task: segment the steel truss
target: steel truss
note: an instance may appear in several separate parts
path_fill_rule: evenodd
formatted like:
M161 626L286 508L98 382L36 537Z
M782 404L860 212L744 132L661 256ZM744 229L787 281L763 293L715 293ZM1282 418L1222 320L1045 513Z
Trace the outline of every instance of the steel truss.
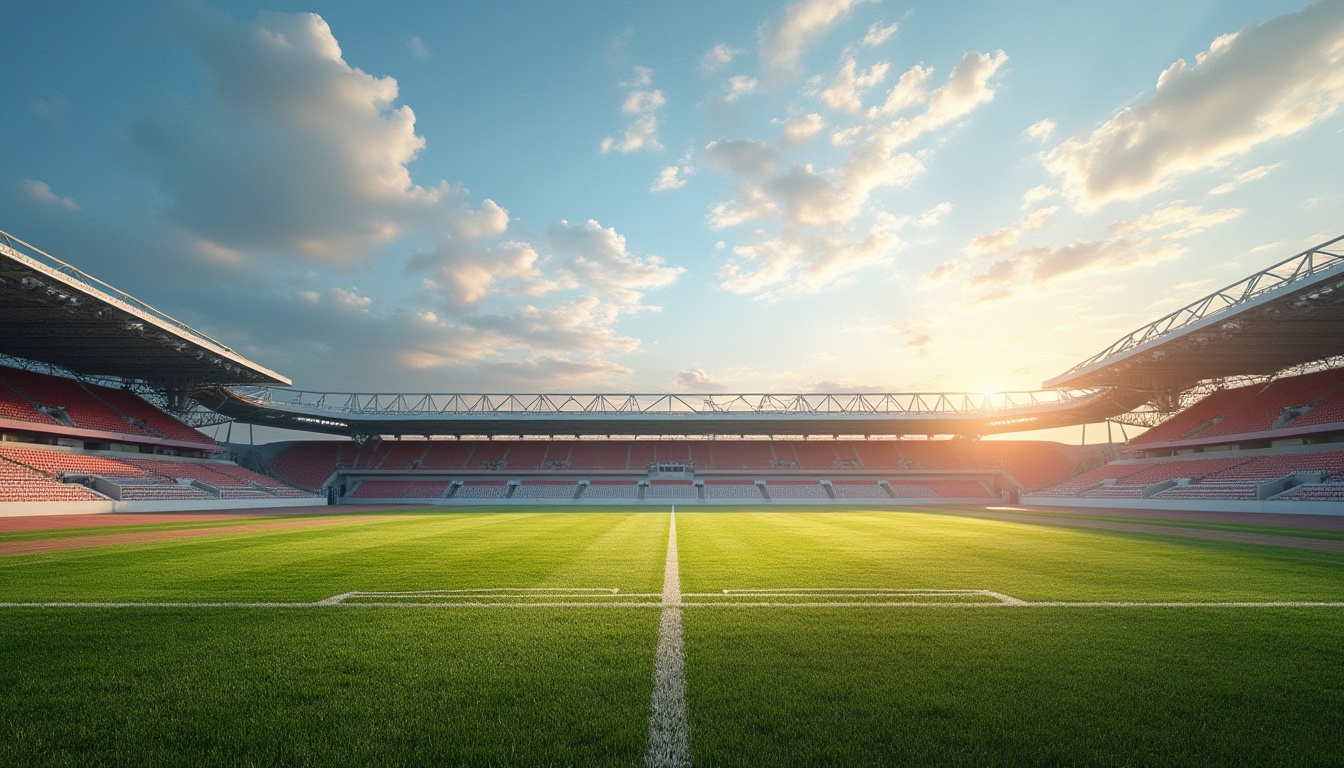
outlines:
M263 386L231 386L231 392L257 405L289 406L335 415L364 416L625 415L684 415L690 417L728 414L777 416L784 415L868 415L981 414L1040 406L1061 405L1097 396L1106 388L989 393L825 394L744 393L740 394L420 394L391 393L324 393Z
M1248 303L1280 289L1315 277L1324 272L1344 267L1344 234L1308 249L1202 298L1124 336L1099 353L1074 366L1056 379L1061 380L1089 368L1110 357L1117 356L1160 337Z

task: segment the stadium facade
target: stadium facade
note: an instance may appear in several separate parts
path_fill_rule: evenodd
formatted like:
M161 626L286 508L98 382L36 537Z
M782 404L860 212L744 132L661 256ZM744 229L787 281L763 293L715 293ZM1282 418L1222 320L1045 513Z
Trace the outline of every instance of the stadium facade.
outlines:
M208 508L336 503L469 504L902 504L1028 502L1041 505L1344 512L1344 257L1340 237L1304 251L1143 326L1033 392L872 394L401 394L323 393L289 389L290 380L124 293L14 237L0 236L0 513ZM979 441L979 437L1103 421L1153 427L1112 454L1040 441ZM283 443L226 456L223 448L191 426L231 420L344 438Z

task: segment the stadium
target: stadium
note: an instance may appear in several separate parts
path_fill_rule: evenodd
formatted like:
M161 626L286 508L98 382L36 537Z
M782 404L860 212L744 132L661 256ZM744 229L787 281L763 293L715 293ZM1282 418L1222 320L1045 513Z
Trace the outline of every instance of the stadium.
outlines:
M872 394L376 394L308 392L289 388L290 380L19 239L4 235L4 384L3 455L11 478L3 502L10 514L176 511L341 504L490 505L791 504L1029 504L1050 507L1308 513L1336 513L1344 499L1344 372L1344 236L1291 256L1128 334L1033 392ZM1111 453L1039 441L985 440L983 436L1102 422L1151 427ZM186 422L271 426L345 438L290 441L229 453Z
M802 608L822 613L958 606L1089 606L1113 612L1124 606L1187 606L1201 610L1339 610L1338 562L1319 562L1321 587L1236 587L1153 589L1150 600L1105 600L1106 593L1034 597L1034 592L946 575L955 551L918 579L875 583L854 568L882 547L853 530L858 551L817 551L823 569L809 576L777 575L762 552L741 549L758 512L782 511L789 517L935 513L991 520L1139 531L1138 558L1164 533L1276 544L1335 552L1344 498L1344 334L1344 254L1338 238L1299 253L1133 332L1031 393L644 395L640 394L336 394L292 390L289 380L126 294L12 236L4 235L0 273L1 352L0 511L12 521L39 520L47 538L28 538L14 525L6 543L21 577L7 581L5 611L84 606L114 625L130 610L264 611L263 606L369 606L385 609L486 607L591 612L604 605L661 611L645 760L652 765L690 762L690 734L713 729L688 724L685 658L682 611L694 632L697 611L772 609L786 627ZM641 545L666 546L666 573L639 592L578 576L532 582L509 573L536 553L509 555L518 531L500 541L467 536L458 545L485 546L506 566L493 582L423 580L422 566L382 552L373 557L399 576L359 580L304 604L276 585L198 593L158 576L129 589L67 582L60 553L119 549L88 520L126 520L114 528L128 542L174 541L175 534L216 533L242 556L292 525L370 525L370 512L434 522L433 510L492 520L511 510L586 521L605 509L641 522L665 520L670 508L672 526ZM758 561L750 570L709 580L718 591L690 591L705 579L680 572L677 505L685 527L699 509L720 521L689 536L694 548L737 542L731 558ZM1102 421L1150 427L1123 443L1099 449L1028 440L980 440L986 435ZM248 446L220 445L192 426L224 422L308 431L327 438ZM626 733L628 743L580 753L582 762L630 759L640 740ZM162 545L143 542L121 555L157 572ZM886 754L850 733L833 746L854 759ZM753 762L780 746L748 740L734 745ZM289 569L265 558L248 567L275 577ZM529 534L564 539L552 521ZM524 762L555 757L534 743ZM751 511L747 521L722 522L731 510ZM947 733L920 748L946 749ZM1013 546L1037 547L1033 531ZM237 514L223 525L208 512ZM1019 744L1001 754L1031 755ZM313 516L327 509L361 514ZM754 631L778 632L769 620Z
M0 76L8 101L0 197L0 766L134 765L791 766L1339 766L1344 759L1344 198L1337 189L1344 93L1344 1L953 7L919 0L744 0L732 3L311 3L264 7L252 0L4 5Z

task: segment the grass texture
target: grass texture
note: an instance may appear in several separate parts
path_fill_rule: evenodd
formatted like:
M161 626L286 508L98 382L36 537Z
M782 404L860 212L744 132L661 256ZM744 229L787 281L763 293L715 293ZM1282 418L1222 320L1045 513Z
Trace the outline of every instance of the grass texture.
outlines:
M713 606L683 608L692 758L700 765L1329 765L1344 763L1344 609L884 607L839 608ZM222 609L192 608L0 609L0 765L134 764L633 765L643 761L659 608L384 608L338 608ZM1344 554L854 507L824 511L678 511L682 593L788 589L991 590L1029 601L1344 601ZM489 588L619 588L622 593L660 593L667 542L667 513L531 509L524 511L401 513L360 522L77 549L0 558L0 601L316 601L346 592Z

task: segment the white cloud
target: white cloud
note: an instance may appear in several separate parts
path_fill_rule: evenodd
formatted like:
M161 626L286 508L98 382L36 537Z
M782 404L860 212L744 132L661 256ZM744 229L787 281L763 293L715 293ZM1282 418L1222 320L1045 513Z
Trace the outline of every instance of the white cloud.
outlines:
M558 274L569 287L577 287L610 300L621 311L634 311L648 308L639 305L644 292L671 285L683 274L684 268L667 266L658 256L637 257L628 251L625 238L613 228L605 228L592 219L582 224L572 224L563 220L547 228L546 241L557 254L566 258L557 267Z
M45 181L26 179L21 182L20 187L25 196L32 200L41 204L63 208L69 210L79 210L79 206L73 198L58 196Z
M918 228L930 228L937 225L941 221L942 217L951 212L953 206L950 202L944 201L923 212L912 221L912 225Z
M1216 39L1189 67L1182 58L1161 73L1156 91L1146 102L1122 109L1090 134L1067 140L1045 156L1045 168L1058 177L1069 197L1084 209L1095 209L1114 201L1140 198L1192 173L1212 168L1265 142L1293 134L1333 115L1344 100L1344 3L1323 2Z
M687 183L686 176L692 169L683 165L670 165L661 169L650 189L652 192L667 191L682 188Z
M804 115L789 117L784 122L785 128L782 141L785 145L794 146L803 144L811 140L823 130L824 122L820 115L815 113L811 113Z
M815 233L788 232L772 238L732 248L734 257L719 270L723 289L740 294L756 294L759 298L774 299L786 295L815 293L846 282L854 272L873 265L887 263L905 244L897 234L909 221L879 212L873 226L860 237L854 237L841 228L827 228Z
M431 227L460 205L462 191L442 182L426 188L413 182L408 168L425 144L415 132L415 116L410 107L395 105L398 89L395 79L374 77L347 64L327 23L314 14L259 13L252 24L242 25L201 5L173 6L173 25L206 72L204 93L165 104L134 129L134 141L166 200L166 218L192 233L227 247L344 266L362 259L407 232Z
M1040 202L1058 193L1055 189L1043 185L1039 185L1029 189L1024 193L1021 208L1024 210L1028 209Z
M425 61L429 59L431 55L431 51L428 45L419 37L415 35L409 35L407 39L407 48L413 58L419 61Z
M717 378L708 373L699 367L690 367L677 372L672 381L674 385L682 391L691 392L721 392L726 389L725 385Z
M762 27L758 35L760 60L767 75L775 81L791 76L797 71L799 58L805 49L809 47L836 23L848 17L852 8L863 0L801 0L788 6L780 20Z
M46 98L38 99L32 102L31 107L34 114L52 125L61 126L65 124L70 107L70 102L64 95L57 93Z
M731 103L746 95L753 93L757 90L758 82L756 78L742 75L736 75L729 78L723 98L724 103Z
M703 54L700 60L700 71L707 73L715 71L732 62L735 57L743 53L742 49L735 48L723 43L718 43Z
M1163 237L1167 239L1183 239L1200 233L1209 228L1236 218L1244 213L1244 209L1222 209L1205 212L1201 207L1185 205L1183 201L1174 201L1151 213L1131 220L1122 220L1114 222L1108 228L1117 234L1129 234L1155 232L1169 230Z
M661 151L663 147L658 136L658 114L667 101L660 90L652 89L653 70L643 66L635 68L631 79L622 83L628 92L620 110L630 121L621 137L605 137L600 144L601 151L605 154L613 150L624 154L642 150Z
M869 28L863 39L861 44L866 47L876 47L881 45L893 36L898 30L898 24L892 24L888 26L882 26L882 22L875 22Z
M870 120L881 116L893 116L903 111L926 103L929 97L927 85L933 74L933 68L915 65L901 75L897 83L888 94L882 105L871 109L869 113Z
M828 88L820 95L827 105L833 109L857 115L862 107L861 97L864 92L884 81L890 65L884 62L877 63L860 73L857 69L857 64L851 56L845 60Z
M991 287L991 292L981 295L977 304L1004 299L1016 293L1018 288L1028 285L1038 285L1069 276L1120 271L1179 258L1186 252L1183 246L1167 243L1157 243L1147 238L1115 238L1096 241L1078 241L1062 247L1036 247L1022 250L1011 256L995 261L982 272L969 278L968 284L973 287Z
M1210 190L1208 194L1216 196L1229 193L1246 184L1263 178L1282 164L1276 163L1269 165L1261 165L1238 174L1233 180L1219 185Z
M1028 138L1041 143L1047 143L1053 135L1057 127L1056 121L1046 118L1033 124L1026 129L1025 134Z
M1026 215L1014 226L1006 227L991 233L977 237L970 241L964 250L969 256L986 256L1001 252L1015 245L1023 234L1044 228L1058 211L1059 206L1051 206L1034 211Z
M820 116L790 119L778 144L748 139L713 141L704 149L708 167L729 174L735 182L732 198L712 205L707 221L713 229L727 229L752 222L757 228L746 241L732 247L732 256L718 271L724 290L766 298L812 292L847 281L856 270L888 262L906 243L896 234L907 225L932 227L951 205L939 205L917 216L893 216L872 200L875 190L908 185L923 173L929 150L901 151L904 146L954 122L993 98L992 78L1007 60L1002 51L991 54L972 52L962 57L944 85L929 93L924 86L933 70L919 68L893 89L919 94L912 105L924 107L918 114L881 123L863 122L846 131L835 144L845 148L838 163L830 167L786 160L801 141L789 136L813 136L823 128ZM846 59L837 83L878 82L885 74L885 67L875 67L860 75L851 59ZM867 111L867 121L884 117L881 108Z

